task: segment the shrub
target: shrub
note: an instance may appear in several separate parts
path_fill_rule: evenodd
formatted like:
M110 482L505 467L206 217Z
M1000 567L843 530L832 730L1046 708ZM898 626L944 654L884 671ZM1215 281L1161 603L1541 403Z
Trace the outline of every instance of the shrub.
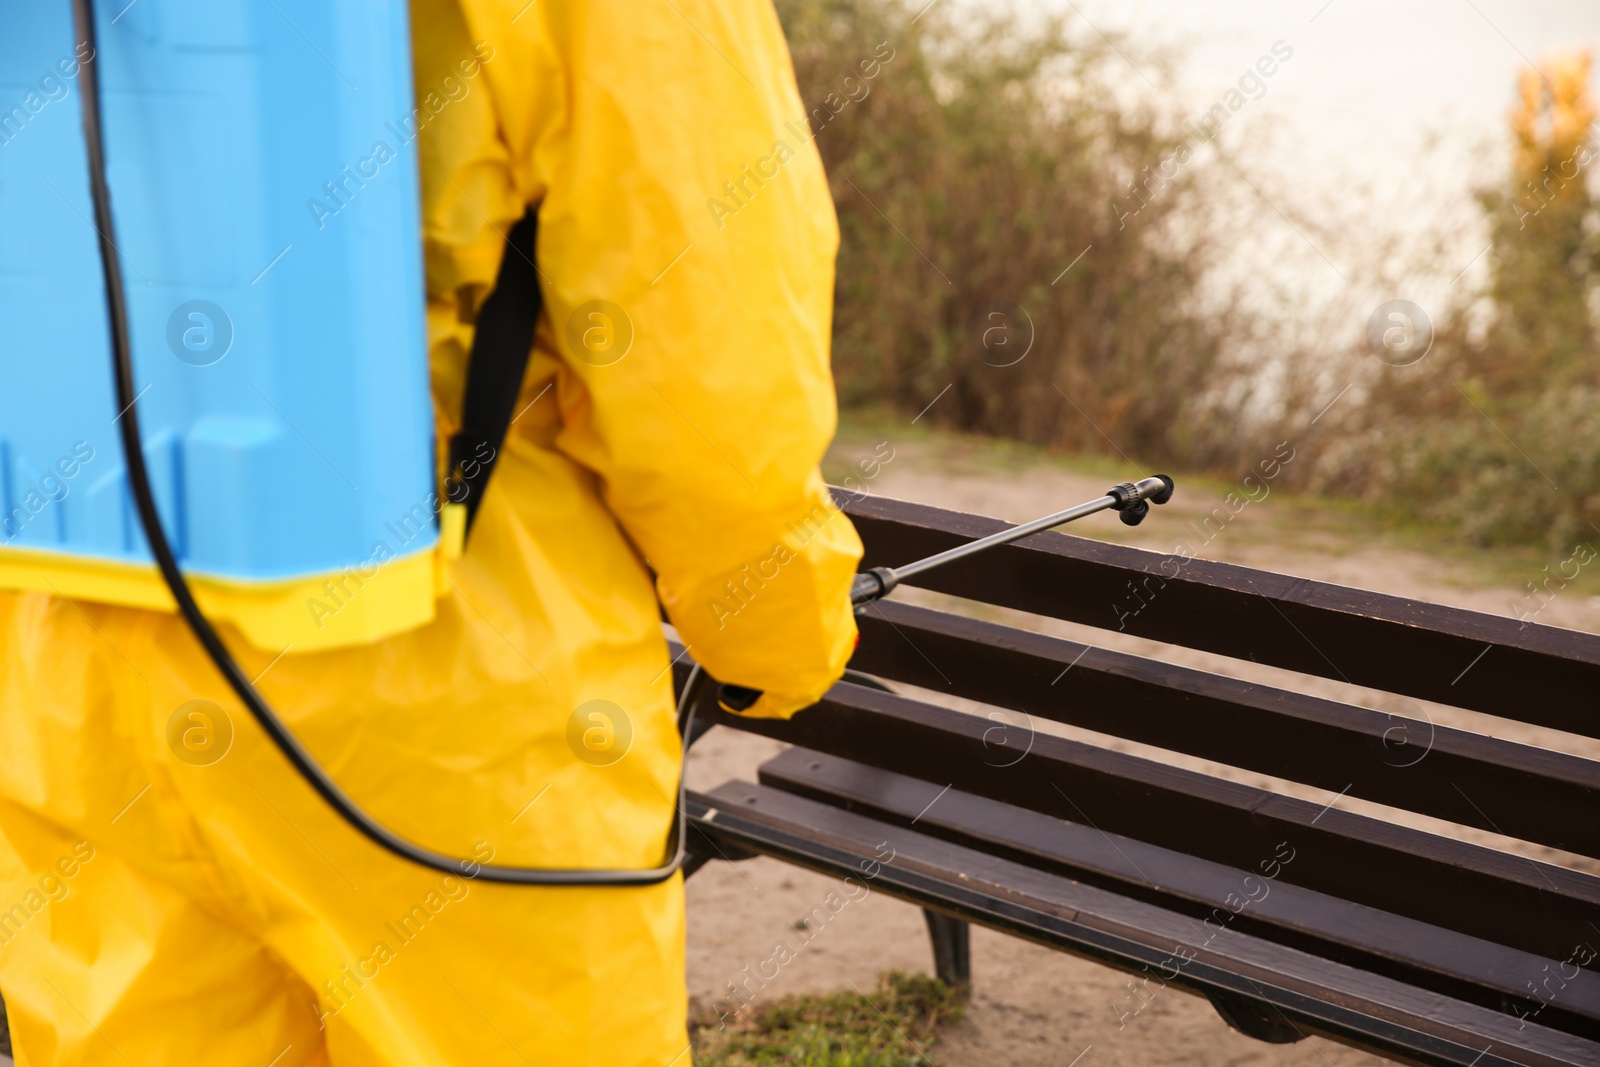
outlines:
M1066 22L960 8L959 18L896 0L777 0L808 109L845 98L844 81L880 48L893 51L860 98L814 129L835 195L842 232L834 343L836 379L845 405L884 404L915 414L938 398L926 418L945 426L1075 450L1126 451L1150 460L1204 462L1232 447L1227 423L1209 409L1225 371L1223 353L1235 312L1225 303L1202 307L1197 293L1211 249L1195 217L1203 211L1194 170L1172 160L1182 140L1153 108L1119 96L1114 68L1126 62L1108 40L1069 32Z
M1446 308L1431 351L1420 364L1365 382L1362 403L1347 405L1329 425L1344 441L1314 472L1314 487L1354 493L1389 508L1457 530L1475 544L1541 543L1562 552L1600 532L1600 386L1591 303L1600 279L1600 217L1584 171L1594 152L1586 143L1596 112L1589 94L1589 59L1580 53L1556 59L1548 75L1525 70L1519 80L1519 104L1512 114L1513 164L1504 180L1479 192L1490 235L1488 282Z

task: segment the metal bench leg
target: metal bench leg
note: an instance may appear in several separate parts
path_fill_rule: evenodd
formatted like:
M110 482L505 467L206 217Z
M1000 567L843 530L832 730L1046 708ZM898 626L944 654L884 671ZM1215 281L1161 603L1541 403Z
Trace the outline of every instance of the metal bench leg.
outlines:
M970 947L970 928L967 922L933 910L924 909L924 915L930 936L937 976L951 987L970 988L971 980Z
M1304 1039L1307 1035L1265 1002L1210 989L1206 994L1215 1010L1229 1026L1248 1036L1268 1043L1281 1044L1293 1043Z
M691 823L687 829L686 853L682 867L682 877L686 881L712 860L739 861L757 858L759 853L738 847L730 843L718 843Z

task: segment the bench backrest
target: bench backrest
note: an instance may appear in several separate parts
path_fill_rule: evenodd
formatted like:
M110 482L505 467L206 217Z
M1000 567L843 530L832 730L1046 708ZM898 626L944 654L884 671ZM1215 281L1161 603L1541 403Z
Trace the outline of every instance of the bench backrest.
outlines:
M818 706L788 722L721 721L812 749L1245 871L1293 849L1281 881L1557 962L1600 942L1600 878L1579 869L1585 861L1535 859L1539 846L1600 859L1600 762L1431 721L1424 711L1396 714L928 608L888 600L867 609L854 667L889 681L978 702L1009 714L972 714L901 695L841 684ZM1600 640L1597 636L1225 564L1046 532L919 577L907 584L976 601L1592 737L1600 737ZM863 566L899 565L1006 527L1001 522L915 504L838 494L867 547ZM1330 804L1025 727L1029 720L1050 720L1327 791ZM1461 841L1450 827L1427 830L1340 808L1349 796L1512 839L1493 847ZM1455 970L1505 988L1490 954L1468 952Z

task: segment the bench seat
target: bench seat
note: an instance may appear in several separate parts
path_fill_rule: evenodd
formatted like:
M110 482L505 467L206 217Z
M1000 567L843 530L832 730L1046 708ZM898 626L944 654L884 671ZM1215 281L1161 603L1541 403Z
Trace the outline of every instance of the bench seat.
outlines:
M843 878L871 870L872 887L925 908L940 976L968 982L967 923L975 923L1131 971L1129 1010L1165 984L1206 996L1231 1026L1267 1042L1323 1034L1406 1062L1459 1065L1600 1063L1600 758L1600 637L1251 569L1043 532L907 582L955 600L947 611L891 599L865 608L851 675L790 721L742 719L703 702L699 728L736 728L790 745L754 774L689 798L691 873L707 862L767 855ZM868 547L863 566L897 566L1005 528L999 521L889 500L840 498ZM1038 632L1030 617L1103 628L1115 649ZM1362 705L1374 689L1394 696L1379 711ZM1539 728L1500 730L1485 715ZM1571 737L1535 746L1496 734L1530 738ZM1134 743L1133 753L1104 743L1104 736ZM682 655L675 670L681 686L691 663Z

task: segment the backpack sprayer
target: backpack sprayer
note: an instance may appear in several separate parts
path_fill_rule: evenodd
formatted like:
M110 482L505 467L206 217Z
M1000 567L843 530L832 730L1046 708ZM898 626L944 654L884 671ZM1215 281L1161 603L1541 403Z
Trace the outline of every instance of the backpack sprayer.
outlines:
M108 318L119 432L127 467L127 480L140 526L165 585L192 632L228 684L291 765L342 819L377 845L402 858L437 871L480 878L490 882L557 887L635 887L662 883L680 868L686 852L686 821L684 775L680 772L676 820L666 862L655 868L615 870L548 869L485 865L435 852L406 840L376 821L345 793L287 727L238 664L198 605L163 527L140 432L139 401L132 365L128 300L120 268L105 162L98 52L92 0L73 0L73 22L88 57L81 67L83 131ZM1114 486L1105 496L897 568L878 567L857 576L850 597L858 611L893 590L901 581L943 565L1106 509L1119 511L1123 522L1135 526L1148 514L1150 504L1166 503L1173 491L1173 480L1163 475ZM710 678L697 663L692 670L679 699L678 716L686 753L695 734L694 715ZM749 708L761 693L744 687L721 685L718 702L731 712Z

